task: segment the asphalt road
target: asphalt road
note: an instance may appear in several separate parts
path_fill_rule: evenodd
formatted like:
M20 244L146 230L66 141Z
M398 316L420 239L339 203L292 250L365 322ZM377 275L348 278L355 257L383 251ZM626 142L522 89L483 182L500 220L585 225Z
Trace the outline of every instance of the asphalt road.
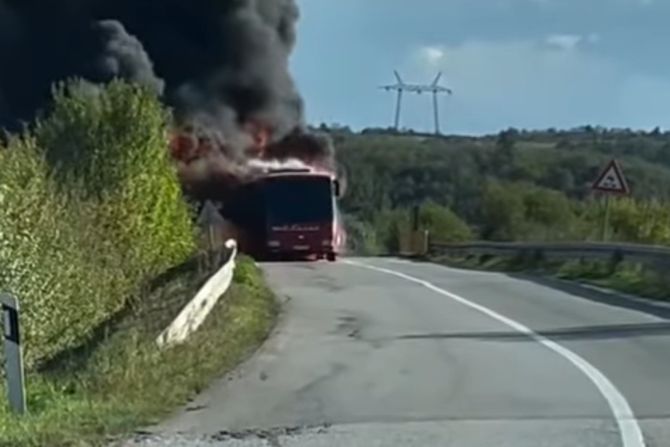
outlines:
M605 297L596 292L491 273L470 272L390 259L354 259L333 264L323 263L263 265L269 280L284 303L284 312L275 333L265 346L233 375L219 381L187 407L152 432L127 444L135 446L227 446L313 447L327 446L592 447L670 447L670 309Z

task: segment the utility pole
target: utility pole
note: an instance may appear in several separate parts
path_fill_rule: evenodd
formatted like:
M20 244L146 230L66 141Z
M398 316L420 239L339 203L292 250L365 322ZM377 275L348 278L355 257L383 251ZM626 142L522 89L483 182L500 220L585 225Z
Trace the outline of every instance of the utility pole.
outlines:
M438 85L442 75L440 71L431 85L420 84L408 84L404 82L397 71L393 71L397 81L396 84L381 86L381 88L387 91L397 91L397 98L395 114L394 128L397 132L400 127L400 123L403 93L407 92L419 94L426 93L432 93L433 99L433 110L435 125L435 132L437 136L441 134L440 126L439 103L438 96L444 93L449 95L453 94L452 90L448 88Z

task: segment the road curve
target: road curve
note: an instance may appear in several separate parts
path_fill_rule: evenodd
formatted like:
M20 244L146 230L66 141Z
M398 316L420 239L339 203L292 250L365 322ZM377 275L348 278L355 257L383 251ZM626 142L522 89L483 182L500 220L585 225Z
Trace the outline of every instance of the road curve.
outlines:
M149 434L128 442L128 446L268 446L273 447L336 446L595 447L670 447L670 322L666 311L616 300L606 303L594 292L516 278L501 274L464 271L391 259L354 259L338 263L268 264L262 266L285 308L275 334L257 354L232 375L213 384L204 394Z

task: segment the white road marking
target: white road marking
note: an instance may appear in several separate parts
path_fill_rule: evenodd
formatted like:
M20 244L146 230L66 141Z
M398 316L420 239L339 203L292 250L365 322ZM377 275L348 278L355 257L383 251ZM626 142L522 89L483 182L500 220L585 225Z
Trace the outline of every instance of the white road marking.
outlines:
M458 272L458 274L476 276L504 276L504 274L493 271L485 271L472 269L456 268L448 267L443 265L435 264L435 266L441 267L448 270ZM397 264L404 265L417 265L417 262L409 260L404 259L392 258L382 258L384 262Z
M645 440L636 418L627 400L611 381L600 371L586 360L570 350L544 336L537 333L528 327L490 309L447 291L427 281L396 271L379 267L356 261L345 260L343 263L395 276L423 286L439 294L446 296L459 303L471 308L496 320L527 336L547 348L553 351L567 360L588 377L598 389L607 402L614 416L620 432L623 447L646 447Z

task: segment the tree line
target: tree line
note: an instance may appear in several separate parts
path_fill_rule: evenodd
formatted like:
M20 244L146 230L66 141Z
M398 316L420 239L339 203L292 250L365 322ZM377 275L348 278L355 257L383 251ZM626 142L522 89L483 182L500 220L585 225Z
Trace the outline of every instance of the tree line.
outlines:
M494 135L475 137L450 136L438 137L371 129L358 133L342 128L322 128L330 133L338 149L338 158L347 177L347 193L341 202L354 250L369 252L393 251L396 237L394 233L406 228L411 208L420 206L422 215L441 215L439 226L425 216L424 223L433 229L433 237L447 241L482 239L501 241L524 240L560 241L569 240L600 240L603 230L604 200L592 191L591 185L611 158L620 160L632 191L632 197L613 199L611 211L611 238L618 241L670 244L670 135L657 129L650 132L585 127L562 132L553 130L532 132L509 129Z

